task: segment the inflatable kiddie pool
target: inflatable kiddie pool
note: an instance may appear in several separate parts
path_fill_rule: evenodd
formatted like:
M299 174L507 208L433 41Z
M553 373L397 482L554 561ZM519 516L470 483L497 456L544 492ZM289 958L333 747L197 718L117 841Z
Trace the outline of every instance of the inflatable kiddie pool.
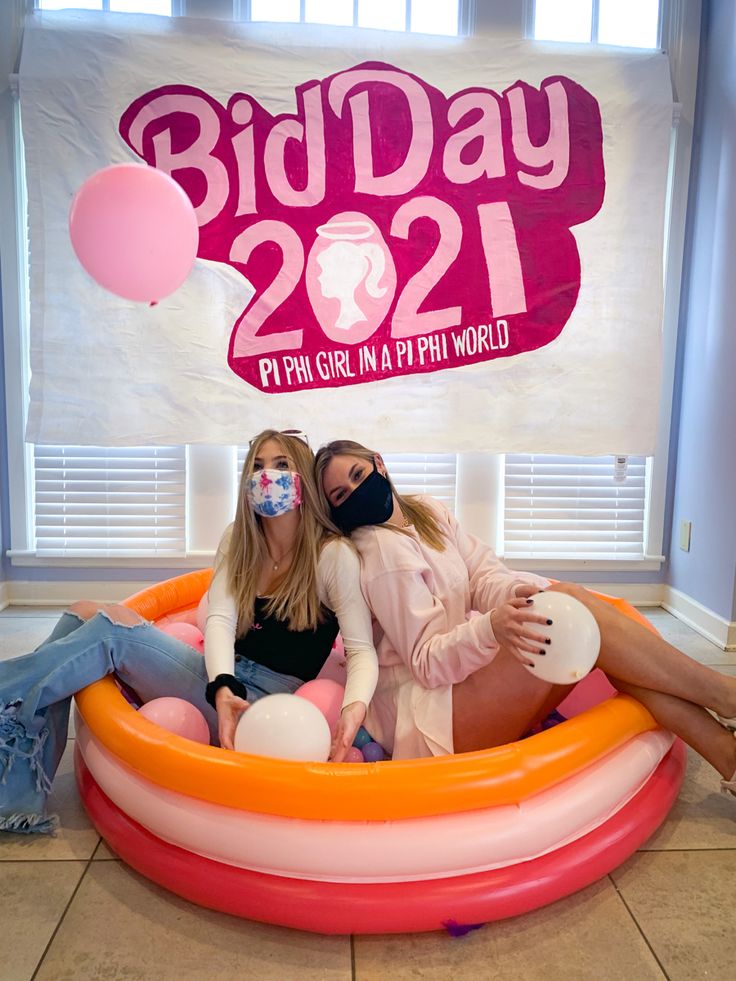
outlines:
M425 759L358 764L301 763L239 754L192 742L167 732L137 714L109 676L76 695L80 715L74 759L79 790L91 820L115 853L138 872L192 902L238 916L321 933L392 933L447 929L459 933L469 926L524 913L575 891L607 874L638 848L663 821L678 793L684 771L684 746L658 727L646 709L629 696L616 695L600 671L588 676L559 707L569 720L526 739L486 751ZM209 584L210 570L159 583L125 602L154 623L190 616ZM628 616L649 625L626 601L604 597Z

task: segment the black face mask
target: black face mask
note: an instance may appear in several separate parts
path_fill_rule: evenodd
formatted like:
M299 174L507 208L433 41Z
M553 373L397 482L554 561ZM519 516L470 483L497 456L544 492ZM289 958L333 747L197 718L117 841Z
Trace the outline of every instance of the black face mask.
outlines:
M377 471L375 461L373 471L340 505L331 507L332 520L347 536L359 526L385 523L391 516L394 506L392 492L389 481Z

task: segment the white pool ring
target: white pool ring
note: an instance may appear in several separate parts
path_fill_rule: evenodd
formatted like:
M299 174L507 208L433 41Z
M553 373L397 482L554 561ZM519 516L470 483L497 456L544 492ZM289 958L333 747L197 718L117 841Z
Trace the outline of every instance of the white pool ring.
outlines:
M672 745L672 735L662 731L643 733L580 773L518 805L505 805L460 813L390 821L362 822L306 820L251 812L206 802L155 785L115 759L95 738L80 719L76 738L88 769L104 793L129 816L162 840L216 861L269 874L326 881L385 882L437 878L485 871L527 861L574 841L609 819L638 792Z

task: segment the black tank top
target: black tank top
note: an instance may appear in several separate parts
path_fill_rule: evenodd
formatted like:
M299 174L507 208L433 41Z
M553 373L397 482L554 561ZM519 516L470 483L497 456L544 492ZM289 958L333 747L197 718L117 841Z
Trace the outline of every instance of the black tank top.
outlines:
M313 630L293 631L288 629L288 624L264 613L268 598L256 597L254 612L254 621L249 630L235 641L235 657L243 656L274 671L309 681L317 676L329 655L338 632L337 618L333 612L323 607L324 620Z

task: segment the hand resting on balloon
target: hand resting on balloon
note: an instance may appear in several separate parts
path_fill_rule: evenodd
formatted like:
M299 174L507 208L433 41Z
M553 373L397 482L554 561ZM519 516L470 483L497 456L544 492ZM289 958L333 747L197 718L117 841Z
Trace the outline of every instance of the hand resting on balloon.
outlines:
M544 655L543 647L547 640L547 634L532 628L532 624L548 625L547 617L534 613L533 595L539 592L538 587L522 585L516 588L516 597L490 612L489 616L494 635L498 643L509 650L513 655L525 665L534 666L534 658Z
M360 701L354 701L343 708L333 736L329 759L333 762L342 762L353 743L358 730L364 721L367 709L364 703Z
M242 714L250 706L247 701L235 695L228 687L224 685L217 690L215 698L218 721L218 731L220 746L225 749L234 750L234 737L237 724Z

